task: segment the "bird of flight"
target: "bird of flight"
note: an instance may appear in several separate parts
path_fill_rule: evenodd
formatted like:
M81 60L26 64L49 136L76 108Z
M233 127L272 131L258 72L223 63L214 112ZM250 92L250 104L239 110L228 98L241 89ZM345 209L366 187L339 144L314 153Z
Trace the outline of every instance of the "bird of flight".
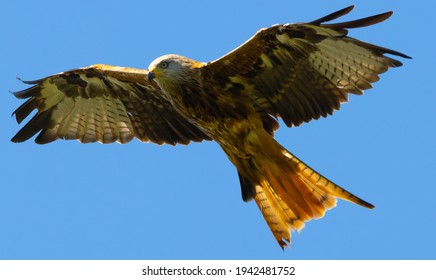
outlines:
M17 98L28 100L13 112L19 124L33 111L38 110L31 120L12 138L12 142L22 142L39 133L34 142L44 144L59 139L76 139L82 142L126 143L137 137L140 141L174 145L207 140L216 141L237 169L244 202L254 199L279 245L283 248L291 243L291 231L302 229L306 221L323 217L325 211L335 206L337 197L371 209L375 206L352 194L316 172L275 141L273 132L279 128L279 117L289 127L330 115L347 101L349 93L360 95L389 68L401 66L401 62L384 54L409 58L406 54L347 37L348 29L369 26L385 20L391 16L390 12L352 21L337 23L325 23L351 12L353 5L308 23L282 24L262 29L242 45L217 60L205 63L177 55L165 55L154 60L147 70L105 65L93 65L64 72L34 81L24 81L30 88L14 93Z

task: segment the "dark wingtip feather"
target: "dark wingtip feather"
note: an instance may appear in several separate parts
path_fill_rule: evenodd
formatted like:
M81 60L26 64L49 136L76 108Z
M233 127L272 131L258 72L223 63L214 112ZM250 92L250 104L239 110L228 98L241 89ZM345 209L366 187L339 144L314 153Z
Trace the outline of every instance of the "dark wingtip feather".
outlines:
M309 24L316 25L320 25L321 23L330 21L336 19L349 13L354 9L354 5L352 5L350 6L335 12L323 17L318 19L311 22L309 22Z
M35 80L31 81L26 80L22 80L21 77L17 76L16 79L26 84L28 84L32 85L40 83L42 79Z
M339 23L329 24L322 25L326 27L334 29L347 29L364 27L376 24L384 21L390 17L393 13L394 12L390 11L384 13L364 18L356 20Z
M379 53L386 54L388 54L402 57L407 59L411 59L413 58L403 53L387 48L386 48L372 44L365 42L353 39L350 40L354 40L354 43L365 48L370 49ZM392 68L393 67L397 67L402 65L403 64L399 61L393 60Z
M386 53L402 57L407 59L411 59L413 58L409 56L400 52L389 49L384 49L388 51L384 52ZM404 65L400 62L399 61L397 65L394 66L400 66Z
M42 80L41 79L32 81L27 81L23 80L19 77L15 77L18 78L16 79L24 83L29 85L33 85L33 86L23 90L16 92L9 91L17 98L20 99L24 99L29 98L35 95L39 89L38 87L40 83Z
M384 21L391 17L394 12L390 11L383 13L351 21L337 23L327 24L321 24L324 22L330 21L337 18L349 13L353 10L354 6L353 5L333 13L314 21L313 21L308 24L318 25L336 30L343 30L345 35L347 33L347 29L357 28L364 27L376 24ZM411 59L411 57L405 54L389 49L373 45L363 42L359 42L360 45L365 45L365 47L369 47L378 51L389 54L402 57L404 58ZM402 65L400 61L393 60L392 67L397 67Z
M20 124L33 110L37 108L36 104L34 99L31 99L27 101L15 110L12 114L12 116L16 115L15 116L17 123Z
M34 140L36 144L47 144L53 142L58 139L60 139L55 135L51 134L44 130L42 130L42 131Z
M44 128L44 124L46 121L48 114L47 110L44 112L38 113L20 130L18 132L11 140L13 142L18 143L23 142L29 139Z
M32 87L16 92L11 92L16 98L20 99L24 99L29 98L33 96L37 93L38 89L38 85Z

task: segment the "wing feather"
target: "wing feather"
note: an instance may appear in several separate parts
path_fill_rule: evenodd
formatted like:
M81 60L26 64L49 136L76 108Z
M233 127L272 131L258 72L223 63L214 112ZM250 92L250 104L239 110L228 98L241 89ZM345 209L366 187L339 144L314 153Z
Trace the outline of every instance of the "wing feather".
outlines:
M107 143L117 142L126 143L130 141L135 137L142 141L149 141L159 144L167 143L173 145L178 143L187 144L191 141L211 140L210 138L179 114L163 96L159 87L147 79L147 70L103 65L94 65L65 72L34 81L24 81L32 87L13 94L19 99L29 99L13 112L19 124L35 110L37 111L31 120L11 139L15 142L23 142L40 132L34 141L41 144L52 142L57 139L76 139L84 143L96 142Z
M403 64L399 61L385 55L388 54L408 58L409 56L396 51L357 40L347 36L348 29L369 26L383 21L391 16L392 12L385 13L347 22L328 24L324 23L349 13L354 8L351 6L309 23L275 25L269 28L262 29L241 46L222 57L206 65L203 70L208 80L232 89L232 81L238 81L243 87L253 89L246 93L261 115L266 113L283 119L287 126L299 125L310 120L328 116L340 108L340 104L347 101L349 93L362 94L364 90L370 89L373 83L379 80L379 76L391 67L397 67Z

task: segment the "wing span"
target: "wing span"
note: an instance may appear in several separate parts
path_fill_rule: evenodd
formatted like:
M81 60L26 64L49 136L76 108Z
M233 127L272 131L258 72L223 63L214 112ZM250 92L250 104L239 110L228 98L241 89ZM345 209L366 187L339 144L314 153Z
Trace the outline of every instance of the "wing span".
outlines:
M386 54L408 58L409 56L396 51L357 40L347 36L348 29L369 26L385 20L391 16L392 12L385 13L357 20L339 23L324 24L324 22L331 21L348 13L354 8L351 6L309 23L275 25L269 28L263 28L244 44L231 52L204 67L204 73L211 81L224 86L230 94L237 92L247 94L255 106L263 116L266 113L283 119L287 126L297 126L305 122L330 115L340 107L340 103L347 101L349 93L362 94L364 90L371 88L371 84L379 80L379 74L387 71L389 67L397 67L403 64L399 61L384 55Z
M14 93L15 97L28 100L13 112L19 124L30 115L32 111L37 110L35 116L12 138L12 142L24 142L40 131L34 142L41 144L49 143L57 139L76 139L84 143L94 142L109 143L115 142L126 143L130 141L135 137L144 142L149 141L159 144L187 144L191 141L211 140L210 138L176 112L169 102L164 99L158 86L147 79L147 70L105 65L94 65L87 67L64 72L38 80L24 82L33 86L22 91Z

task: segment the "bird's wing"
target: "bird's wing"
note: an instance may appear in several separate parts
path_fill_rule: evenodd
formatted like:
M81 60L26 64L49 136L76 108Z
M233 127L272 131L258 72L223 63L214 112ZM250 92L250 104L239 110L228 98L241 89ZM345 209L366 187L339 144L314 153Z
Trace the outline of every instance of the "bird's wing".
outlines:
M33 111L38 110L32 119L11 139L15 142L23 142L40 132L34 141L41 144L51 142L57 139L76 139L84 143L93 142L111 143L116 141L122 143L127 143L135 137L142 141L149 141L159 144L167 143L173 145L179 143L186 144L192 141L211 140L205 134L174 110L170 103L164 99L161 91L157 85L147 79L147 70L105 65L94 65L87 67L64 72L35 81L25 82L34 86L13 94L18 98L29 99L15 110L14 114L19 124Z
M353 7L352 6L308 23L276 25L259 31L245 43L236 49L215 61L211 62L204 67L205 78L222 86L231 94L247 94L257 108L265 113L282 118L287 126L299 125L305 122L332 114L335 109L339 109L341 103L347 101L349 93L362 94L364 90L371 88L371 84L379 79L378 75L386 71L390 67L396 67L402 65L400 61L384 56L388 54L410 58L399 52L360 41L347 36L348 28L356 28L372 25L390 18L391 12L381 14L353 21L331 24L324 23L349 13Z

